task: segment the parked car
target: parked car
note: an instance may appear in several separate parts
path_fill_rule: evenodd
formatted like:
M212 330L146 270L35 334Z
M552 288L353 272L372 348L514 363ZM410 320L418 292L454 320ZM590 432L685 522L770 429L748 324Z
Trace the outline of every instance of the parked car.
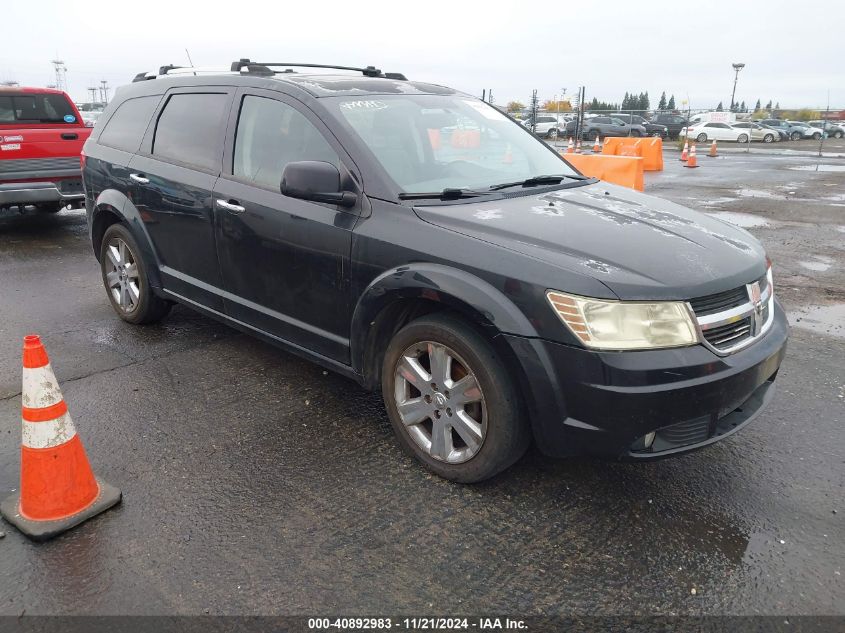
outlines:
M744 230L680 205L581 175L550 147L487 103L457 91L365 67L361 75L292 73L242 60L216 75L155 76L119 90L85 145L84 180L89 231L108 299L120 319L137 324L158 321L178 302L320 364L381 393L399 443L435 474L457 481L476 482L492 476L518 460L534 437L540 450L553 455L592 453L638 461L670 456L707 446L741 429L769 403L787 341L787 318L775 297L771 267L761 243ZM456 143L439 132L448 128L461 131Z
M735 129L744 130L750 133L752 141L761 141L765 143L770 143L780 141L781 137L778 131L772 129L754 122L736 122L730 125Z
M682 129L687 126L687 119L681 115L663 112L656 112L651 118L651 122L655 124L664 125L667 129L669 138L673 139L677 139L681 130Z
M785 132L790 140L798 140L804 137L804 130L803 126L794 124L793 122L779 119L764 119L758 123L782 130Z
M755 122L767 129L773 130L777 134L779 135L779 141L785 141L790 139L789 134L783 129L763 124L759 122Z
M84 197L81 178L80 153L83 144L90 134L90 128L86 128L76 107L64 92L45 88L15 88L0 88L0 208L34 206L40 211L57 212L69 204L81 204Z
M787 122L802 135L799 138L819 140L822 135L822 131L803 122L789 121ZM792 140L798 140L793 133Z
M668 127L664 125L651 122L641 116L633 114L625 114L621 113L614 115L614 118L618 118L628 125L632 125L642 126L645 130L646 135L653 137L667 138L668 134Z
M539 136L551 139L556 139L565 124L564 120L559 120L556 115L542 114L538 114L534 128L534 133ZM523 125L531 130L533 119L530 117L523 120Z
M600 137L609 137L629 136L642 137L647 136L646 128L641 125L634 125L625 123L624 121L614 116L594 116L583 119L581 127L581 134L584 139L594 140ZM576 121L567 122L566 130L567 136L574 135L576 130Z
M843 138L845 135L845 123L838 124L833 121L814 120L807 123L812 127L826 131L828 136L834 138Z
M683 128L680 132L680 137L687 137L701 143L714 140L719 141L731 141L741 143L747 143L749 139L749 131L732 127L729 123L715 122L700 122L687 128Z

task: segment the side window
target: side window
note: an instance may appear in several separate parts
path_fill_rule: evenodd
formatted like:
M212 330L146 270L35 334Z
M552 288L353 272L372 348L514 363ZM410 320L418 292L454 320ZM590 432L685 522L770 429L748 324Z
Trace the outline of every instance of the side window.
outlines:
M152 116L160 100L160 95L130 99L120 104L99 136L98 142L103 145L128 152L133 153L137 151Z
M625 125L625 123L623 120L616 118L612 118L611 121L614 125L620 126L621 125Z
M245 96L239 115L235 141L233 168L234 176L278 191L284 167L291 161L324 161L340 166L340 159L320 132L307 118L294 108L282 102L263 97Z
M230 98L228 94L220 93L178 93L171 96L159 117L153 143L152 154L160 158L173 160L193 165L213 171L219 167L221 158L219 146L224 130L225 117Z

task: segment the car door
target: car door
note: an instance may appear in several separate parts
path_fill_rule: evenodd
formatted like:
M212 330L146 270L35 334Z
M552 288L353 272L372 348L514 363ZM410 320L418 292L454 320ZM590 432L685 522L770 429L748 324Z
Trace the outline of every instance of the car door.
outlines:
M240 90L230 116L224 170L214 190L218 250L226 296L226 312L233 319L292 344L340 362L349 363L349 320L348 280L352 230L359 216L359 206L352 209L285 196L279 191L284 165L299 160L323 161L338 165L344 190L357 190L360 180L352 162L320 119L296 100L275 91Z
M212 191L221 169L225 131L234 91L233 87L177 89L168 92L148 128L140 149L128 165L132 199L143 221L157 258L164 288L182 298L219 312L223 311L222 286L215 239Z

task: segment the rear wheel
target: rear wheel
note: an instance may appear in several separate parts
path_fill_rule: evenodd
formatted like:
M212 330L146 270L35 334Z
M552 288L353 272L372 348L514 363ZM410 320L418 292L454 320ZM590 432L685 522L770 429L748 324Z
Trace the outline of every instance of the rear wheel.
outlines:
M812 138L815 140L820 140L821 138L821 133L819 132L817 132L813 134Z
M739 143L743 144L748 143L749 138L747 134L742 134L737 137L737 143Z
M844 137L842 136L845 135L842 131L838 131L833 134L834 138L840 139Z
M382 374L382 392L389 418L401 445L434 473L456 482L473 483L490 478L513 464L525 452L530 439L515 387L502 361L484 338L461 320L446 315L432 315L415 320L400 330L390 342L383 361Z
M100 252L101 273L104 285L113 308L122 319L133 324L142 324L160 321L171 309L171 303L155 295L149 283L146 266L140 255L140 250L134 238L127 228L121 224L113 224L106 231L103 237Z
M797 132L793 132L790 136L791 140L795 141L801 139L802 136L801 133Z
M558 130L555 128L551 128L547 133L547 137L551 140L556 140L558 137Z
M596 129L592 130L590 130L587 134L587 138L590 140L598 140L600 137L600 131Z
M641 134L639 130L631 130L631 136L634 137L641 137Z

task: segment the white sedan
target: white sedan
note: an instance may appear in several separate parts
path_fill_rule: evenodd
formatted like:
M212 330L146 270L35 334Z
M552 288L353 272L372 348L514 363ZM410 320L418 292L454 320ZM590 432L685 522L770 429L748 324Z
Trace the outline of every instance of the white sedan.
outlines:
M714 140L721 141L732 141L740 143L747 143L749 139L747 130L735 128L726 123L718 122L699 122L687 128L683 128L678 135L687 137L701 143Z

